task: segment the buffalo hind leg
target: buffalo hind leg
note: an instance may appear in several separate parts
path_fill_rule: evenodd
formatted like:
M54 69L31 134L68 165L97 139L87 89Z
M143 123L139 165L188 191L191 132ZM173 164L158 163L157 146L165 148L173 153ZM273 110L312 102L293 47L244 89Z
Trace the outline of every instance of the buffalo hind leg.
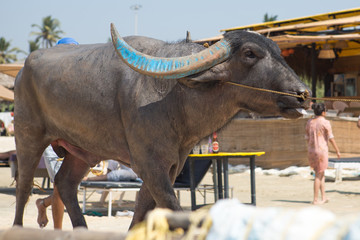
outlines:
M80 209L77 197L77 190L78 186L86 173L89 169L89 165L83 161L75 157L67 152L64 159L60 169L55 178L55 183L57 187L58 191L65 206L70 217L73 227L83 226L87 227L85 219Z
M41 157L41 153L33 156L29 153L24 153L24 151L21 151L21 147L18 147L17 158L18 165L18 169L16 179L16 209L15 216L13 224L23 226L23 219L24 209L29 197L32 190L34 174L39 162Z

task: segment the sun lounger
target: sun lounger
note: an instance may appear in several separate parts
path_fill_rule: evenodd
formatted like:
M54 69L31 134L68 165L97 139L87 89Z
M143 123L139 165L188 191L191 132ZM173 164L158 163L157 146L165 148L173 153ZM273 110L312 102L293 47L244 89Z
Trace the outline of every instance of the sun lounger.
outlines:
M82 213L84 214L86 211L86 196L87 190L92 189L100 190L109 192L108 212L108 216L110 217L112 212L112 193L115 192L137 191L139 191L142 185L142 181L138 179L138 181L115 182L109 181L85 181L81 182L80 186L80 190L84 191L83 192Z
M83 192L82 213L85 214L86 210L87 190L100 190L109 192L108 207L108 217L112 216L112 200L113 196L112 193L117 192L135 191L139 191L142 185L141 179L138 181L114 182L108 181L84 181L80 183L79 189ZM207 204L206 199L206 195L208 191L214 191L214 186L209 184L203 184L196 187L196 190L203 196L204 200L204 205ZM176 193L180 202L180 191L190 191L190 185L178 183L174 183L174 190ZM231 191L231 197L233 194Z
M86 213L86 198L87 190L101 190L109 192L108 215L110 217L112 213L112 192L139 191L143 182L140 179L137 181L126 181L121 182L103 181L85 181L81 182L79 188L83 193L83 201L82 210L83 214ZM196 191L200 192L204 199L204 204L206 204L206 191L214 191L214 186L209 184L205 185L198 185L201 181L210 167L211 163L211 160L207 161L202 160L200 161L196 161L196 165L195 180ZM190 175L189 164L187 161L183 170L178 177L174 185L174 190L177 194L178 198L180 202L180 191L190 191Z
M345 168L353 168L351 169L358 168L359 170L360 166L360 157L353 157L349 158L339 158L341 159L333 158L329 158L329 161L328 166L332 168L335 168L335 182L341 182L342 180L342 169Z

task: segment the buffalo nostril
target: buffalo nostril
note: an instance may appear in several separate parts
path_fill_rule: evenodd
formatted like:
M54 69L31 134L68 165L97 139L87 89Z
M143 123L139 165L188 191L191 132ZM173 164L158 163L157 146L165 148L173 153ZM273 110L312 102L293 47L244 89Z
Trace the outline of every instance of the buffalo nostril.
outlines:
M306 99L311 96L310 95L309 91L306 90L302 93L301 93L304 99Z
M311 97L312 96L312 92L310 90L306 89L305 91L305 95L308 97Z
M298 95L304 100L309 99L307 98L311 97L311 91L307 89L301 89L297 92L297 96Z
M299 100L301 107L306 108L304 109L308 109L310 107L311 97L311 91L310 91L306 89L304 91L300 92L298 92L299 97L300 96Z

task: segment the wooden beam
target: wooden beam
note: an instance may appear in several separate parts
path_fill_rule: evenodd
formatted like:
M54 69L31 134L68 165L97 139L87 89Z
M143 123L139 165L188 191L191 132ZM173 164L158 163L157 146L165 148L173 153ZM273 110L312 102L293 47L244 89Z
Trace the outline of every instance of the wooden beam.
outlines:
M350 26L355 25L353 26L359 25L360 21L360 16L353 16L355 17L351 17L338 19L319 21L311 23L303 23L286 26L279 27L275 27L266 29L257 30L258 33L265 34L273 32L287 31L288 30L312 29L315 31L326 30L330 27L337 26L345 25Z
M284 35L271 37L269 38L276 42L279 46L283 44L307 44L315 42L337 41L344 40L352 40L359 39L360 41L360 34L344 34L340 35L334 35L314 36L305 35L300 36L290 35Z

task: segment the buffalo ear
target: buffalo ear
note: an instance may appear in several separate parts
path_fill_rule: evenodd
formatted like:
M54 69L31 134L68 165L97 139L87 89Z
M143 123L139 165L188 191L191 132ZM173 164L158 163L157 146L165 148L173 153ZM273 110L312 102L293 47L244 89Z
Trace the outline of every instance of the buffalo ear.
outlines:
M219 82L225 82L230 80L230 72L225 66L225 64L219 64L203 72L196 74L180 79L179 80L181 83L191 88L195 88L202 85L202 83Z

